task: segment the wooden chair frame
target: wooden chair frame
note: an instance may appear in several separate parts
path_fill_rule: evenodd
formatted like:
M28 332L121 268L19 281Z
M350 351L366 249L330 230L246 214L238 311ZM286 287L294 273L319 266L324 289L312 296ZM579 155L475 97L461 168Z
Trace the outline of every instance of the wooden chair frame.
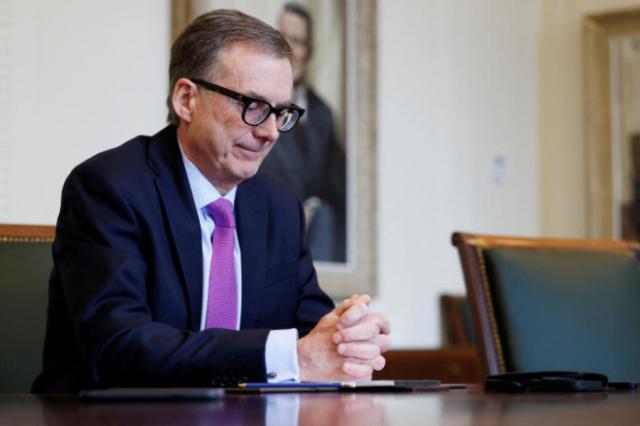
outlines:
M6 242L11 241L41 242L46 241L50 242L54 240L55 236L55 226L37 225L24 225L0 224L0 241Z
M490 248L522 248L565 251L565 250L598 252L619 253L634 255L640 250L640 243L624 241L571 239L509 237L505 236L483 235L455 232L452 236L452 243L458 250L464 276L473 319L473 324L479 355L481 375L506 373L506 369L502 344L498 330L495 314L493 307L483 250Z
M443 341L448 345L457 346L471 346L471 340L462 314L460 310L462 304L466 302L467 298L463 295L441 294L440 299L440 303L442 326Z

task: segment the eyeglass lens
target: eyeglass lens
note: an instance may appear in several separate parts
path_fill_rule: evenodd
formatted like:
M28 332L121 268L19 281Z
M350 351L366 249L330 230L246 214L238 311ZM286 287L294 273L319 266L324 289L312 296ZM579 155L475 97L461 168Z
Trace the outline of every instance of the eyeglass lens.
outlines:
M246 105L242 116L247 124L254 125L258 125L266 120L271 111L271 107L268 103L260 101L252 101ZM297 110L290 108L286 108L279 111L276 118L276 124L279 131L286 131L291 129L296 123L299 114Z

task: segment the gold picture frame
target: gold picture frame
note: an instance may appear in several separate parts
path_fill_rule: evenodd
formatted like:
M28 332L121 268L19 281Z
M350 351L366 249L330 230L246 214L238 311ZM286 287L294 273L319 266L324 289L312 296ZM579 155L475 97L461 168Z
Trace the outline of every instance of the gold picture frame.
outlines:
M586 16L583 21L584 117L584 132L586 163L587 200L586 211L587 237L594 239L614 239L613 163L611 97L610 60L610 42L613 37L640 32L640 7Z

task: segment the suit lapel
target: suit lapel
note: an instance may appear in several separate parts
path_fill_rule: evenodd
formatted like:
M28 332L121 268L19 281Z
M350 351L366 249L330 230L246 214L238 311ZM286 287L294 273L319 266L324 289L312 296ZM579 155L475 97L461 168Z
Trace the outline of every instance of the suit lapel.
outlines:
M266 274L267 244L267 222L268 218L266 204L261 194L253 188L253 179L239 184L235 205L235 213L237 224L237 229L242 259L242 303L241 328L253 328L260 312L262 290Z
M191 329L195 331L199 330L202 299L202 252L200 240L200 227L195 206L182 161L178 145L175 126L169 126L155 136L149 145L148 152L149 164L156 173L155 183L164 209L164 216L169 228L169 239L173 241L174 255L178 260L183 279L183 284L189 303L191 316L190 321Z

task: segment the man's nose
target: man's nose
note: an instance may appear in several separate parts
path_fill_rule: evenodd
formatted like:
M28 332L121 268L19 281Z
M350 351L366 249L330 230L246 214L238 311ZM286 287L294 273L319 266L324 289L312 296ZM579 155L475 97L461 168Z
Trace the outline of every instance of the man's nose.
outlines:
M277 122L275 113L271 113L264 122L259 125L255 127L256 131L256 135L268 141L275 141L279 137L279 133L277 127Z

